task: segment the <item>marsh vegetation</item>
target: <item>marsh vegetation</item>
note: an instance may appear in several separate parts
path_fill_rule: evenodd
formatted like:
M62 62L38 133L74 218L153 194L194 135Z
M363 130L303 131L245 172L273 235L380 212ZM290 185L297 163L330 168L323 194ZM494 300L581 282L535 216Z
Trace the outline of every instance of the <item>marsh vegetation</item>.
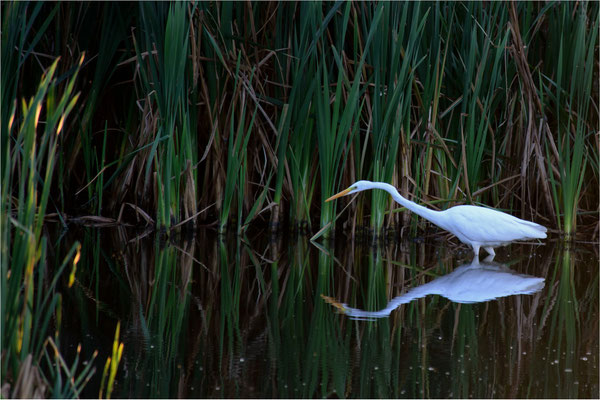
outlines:
M389 182L405 197L439 210L458 204L487 205L548 227L553 247L541 272L547 287L536 299L545 302L528 334L547 336L577 355L583 345L597 353L597 262L585 279L577 269L581 257L568 248L594 243L584 258L598 260L600 147L599 124L599 4L595 2L506 3L448 2L365 3L355 2L155 2L125 3L3 2L1 57L1 310L3 395L39 394L66 397L87 395L158 396L196 395L159 382L147 393L126 373L141 368L130 359L134 346L160 346L142 370L159 380L161 364L171 376L192 365L179 358L183 336L192 332L218 348L216 354L198 346L192 357L216 374L248 344L242 323L252 316L267 324L269 350L279 355L294 331L306 335L294 358L268 378L282 384L259 395L312 397L317 395L400 396L400 383L377 380L407 376L396 359L403 342L401 318L418 331L429 302L424 298L380 330L341 321L319 295L338 297L342 280L367 279L369 299L391 299L390 287L405 289L375 255L343 278L327 245L308 262L306 241L289 251L290 263L256 250L243 250L248 231L327 238L437 241L450 239L451 252L459 251L456 242L392 203L388 195L376 190L352 202L324 203L325 199L359 179ZM303 360L304 355L324 352L347 360L359 337L390 362L387 375L363 376L349 384L343 370L325 368L327 361ZM534 396L534 384L525 392L470 391L478 377L472 376L451 391L456 396ZM105 322L103 334L70 349L74 322L91 331ZM198 240L177 241L187 235L220 235L210 259L201 257ZM411 249L385 259L413 268L437 265L433 253L415 263L397 259L423 250ZM453 329L485 329L462 321L488 315L468 306L453 313L462 317ZM597 389L574 390L570 392L536 391L539 396L598 397ZM447 392L415 385L406 396L448 396ZM583 292L575 292L574 274L596 286L581 285ZM140 251L141 236L157 234L156 240ZM118 242L103 250L101 243L106 234ZM127 306L106 303L116 292ZM447 346L469 345L455 335ZM297 262L312 263L310 268L291 267ZM509 353L522 366L522 353ZM283 391L284 382L301 392ZM200 382L214 382L197 371ZM203 388L202 396L220 395ZM131 331L144 340L131 341ZM452 260L442 268L460 266ZM256 274L246 280L247 267ZM203 354L214 363L202 364ZM306 328L320 323L318 332Z

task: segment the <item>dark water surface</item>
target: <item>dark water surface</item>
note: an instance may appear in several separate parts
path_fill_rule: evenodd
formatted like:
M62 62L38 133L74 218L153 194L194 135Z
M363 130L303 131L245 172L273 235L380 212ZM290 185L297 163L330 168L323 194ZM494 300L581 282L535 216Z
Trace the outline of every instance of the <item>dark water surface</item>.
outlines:
M454 240L393 244L379 249L355 244L342 237L330 244L315 245L302 236L271 239L266 234L218 239L212 231L200 231L194 239L162 242L151 236L139 238L120 230L87 230L63 236L54 243L57 260L65 256L61 253L75 238L83 243L75 286L63 289L61 345L66 358L73 357L79 342L87 359L98 349L97 370L93 381L86 387L84 397L97 397L105 359L111 352L116 325L119 320L124 349L113 397L358 397L599 398L599 261L597 246L573 245L568 248L551 239L539 244L515 244L498 250L493 262L472 263L472 254Z

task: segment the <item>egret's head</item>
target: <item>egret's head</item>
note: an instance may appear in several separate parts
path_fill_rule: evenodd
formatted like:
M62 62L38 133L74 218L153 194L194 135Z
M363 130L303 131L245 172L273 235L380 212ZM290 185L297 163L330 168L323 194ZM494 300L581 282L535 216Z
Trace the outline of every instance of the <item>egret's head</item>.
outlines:
M372 189L372 182L364 180L361 180L354 183L346 189L332 196L326 200L326 202L351 194L353 194L368 189Z

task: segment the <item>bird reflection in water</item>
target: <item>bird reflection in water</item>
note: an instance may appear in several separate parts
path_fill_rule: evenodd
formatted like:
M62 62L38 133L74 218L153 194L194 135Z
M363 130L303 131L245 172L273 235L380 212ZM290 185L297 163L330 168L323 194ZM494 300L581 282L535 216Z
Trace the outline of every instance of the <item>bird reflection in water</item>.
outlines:
M334 299L327 296L321 295L324 300L352 319L362 319L371 320L388 317L390 313L401 305L432 294L440 295L455 303L473 303L484 302L503 297L515 295L532 294L540 291L544 286L544 278L521 274L511 270L506 265L491 261L487 259L481 262L476 258L470 263L462 265L450 273L425 284L413 288L404 294L391 300L385 308L377 311L366 311L350 307L344 303L339 303Z

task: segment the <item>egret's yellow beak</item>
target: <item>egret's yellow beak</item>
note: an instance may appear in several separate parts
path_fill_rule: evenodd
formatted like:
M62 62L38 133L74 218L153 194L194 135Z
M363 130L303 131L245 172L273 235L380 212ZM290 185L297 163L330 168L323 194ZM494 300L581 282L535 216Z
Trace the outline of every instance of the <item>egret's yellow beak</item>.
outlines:
M346 313L346 308L340 303L333 298L325 295L321 294L321 296L324 300L326 302L337 308L340 312L345 313Z
M325 200L327 202L331 201L338 198L346 195L350 193L354 188L355 187L350 187L336 194Z

